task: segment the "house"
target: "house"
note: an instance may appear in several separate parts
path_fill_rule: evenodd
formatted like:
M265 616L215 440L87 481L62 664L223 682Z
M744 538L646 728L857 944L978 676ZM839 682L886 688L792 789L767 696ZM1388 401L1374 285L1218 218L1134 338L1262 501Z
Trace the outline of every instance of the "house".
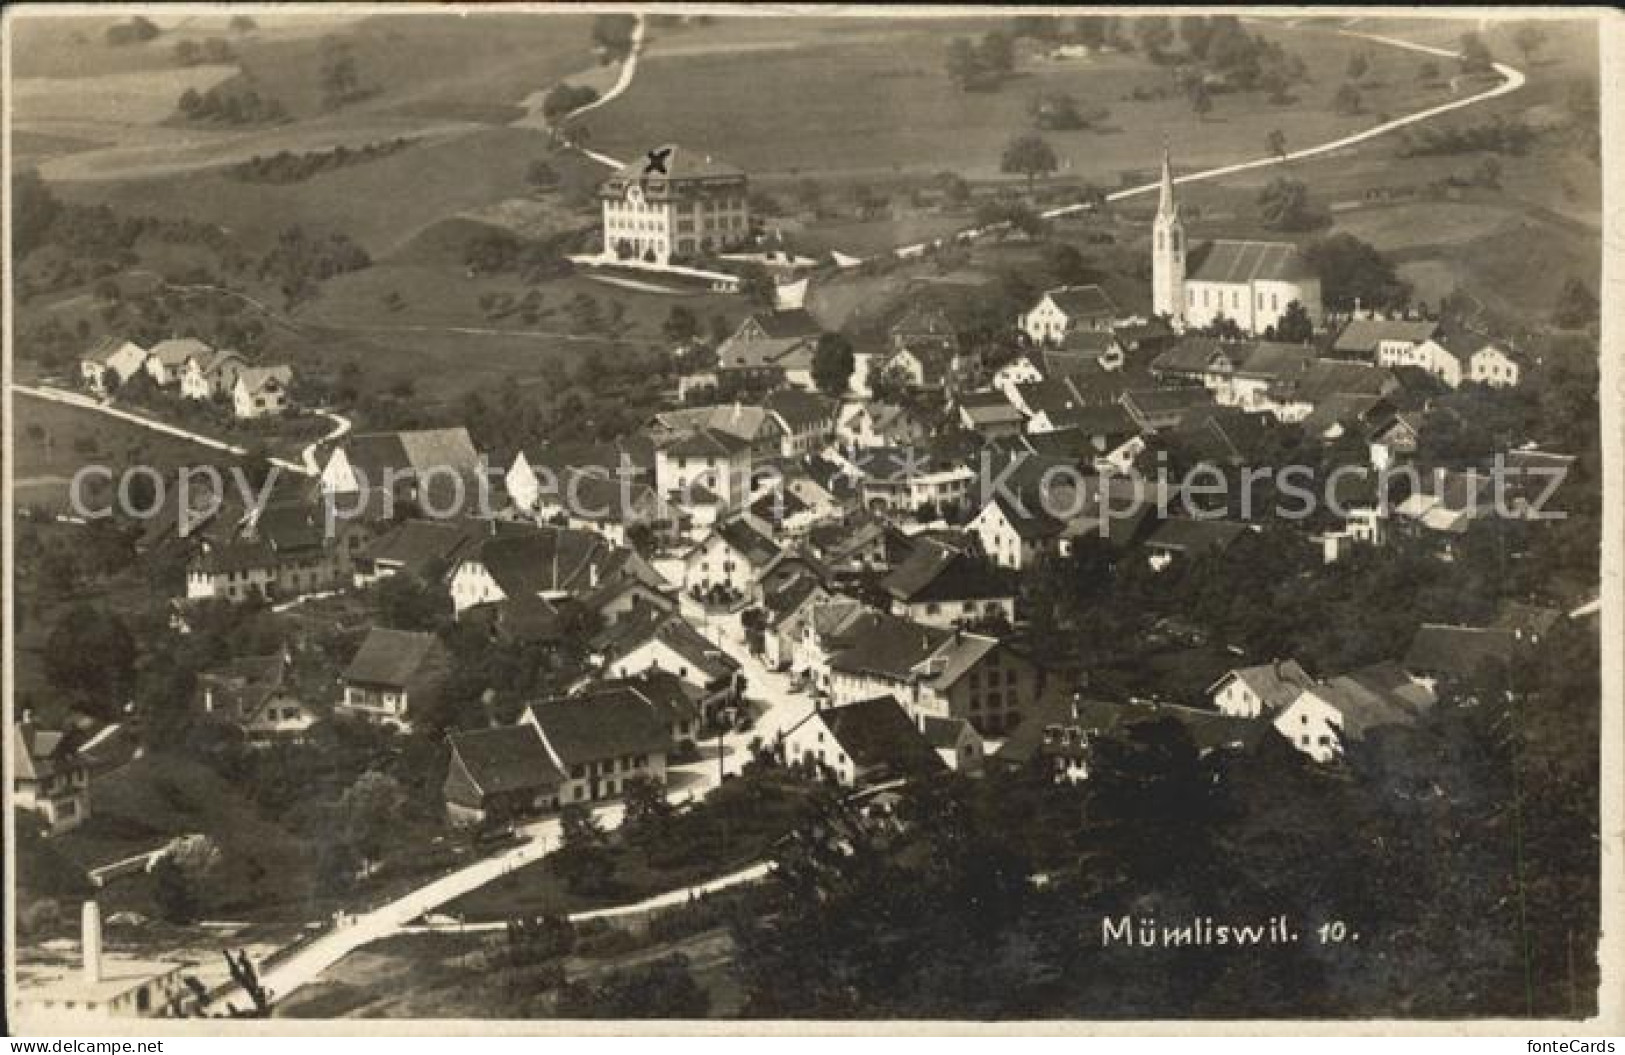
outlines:
M812 369L817 342L823 330L805 309L794 309L755 313L747 317L737 330L718 347L716 370L718 385L728 382L741 387L757 388L787 386L810 392L815 387Z
M963 428L980 434L985 440L1018 435L1024 430L1025 416L1000 390L990 391L964 393L956 399L958 420Z
M929 428L910 411L903 407L872 401L847 404L841 411L836 430L836 440L845 448L910 447L922 442L929 436Z
M567 504L569 482L572 475L585 474L636 485L653 484L655 468L654 442L647 437L635 435L610 443L563 444L514 452L503 478L503 485L516 510L535 514L546 499L551 509Z
M1156 432L1174 428L1189 415L1210 411L1218 405L1214 394L1204 386L1188 386L1124 391L1119 402L1141 432Z
M807 767L827 775L845 787L869 787L939 771L943 766L935 750L897 700L888 696L882 696L814 711L783 733L782 748L787 765Z
M359 588L371 585L403 571L425 582L438 583L450 575L462 556L476 548L489 531L487 526L472 521L411 519L400 523L369 543L354 559L354 581Z
M1539 645L1564 617L1560 610L1516 601L1503 602L1503 606L1491 628L1511 631L1515 643L1519 645Z
M919 717L920 732L935 751L945 767L951 770L969 775L980 775L984 768L985 742L972 724L966 720L928 715Z
M762 640L763 661L771 668L778 670L797 669L796 660L798 649L806 639L809 625L820 608L837 597L823 581L811 574L796 574L786 581L764 589L761 603L767 614L767 621Z
M213 353L210 346L196 338L171 338L159 342L151 348L143 366L156 385L165 388L178 384L188 360Z
M1213 705L1220 713L1235 717L1254 718L1273 715L1289 706L1301 692L1313 685L1314 681L1294 659L1232 669L1209 687L1206 694Z
M331 514L300 487L287 493L272 496L263 507L253 510L223 539L206 538L188 568L188 599L223 599L238 602L254 598L289 598L339 588L354 581L354 560L371 538L374 528L365 510L355 515Z
M1433 335L1411 349L1395 349L1391 354L1379 358L1379 366L1409 366L1419 368L1454 390L1466 381L1498 387L1514 387L1522 380L1522 363L1518 357L1476 334L1464 330L1439 328Z
M926 625L884 613L868 611L842 619L837 627L826 629L822 646L827 655L828 691L837 704L881 694L892 694L913 714L968 720L981 735L998 736L1019 725L1053 686L1046 672L1029 658L993 637Z
M1308 359L1298 369L1285 371L1270 381L1265 392L1247 405L1247 409L1267 411L1284 423L1306 423L1320 409L1347 405L1349 400L1365 401L1364 410L1400 389L1400 383L1390 370L1359 363L1328 359ZM1353 417L1357 420L1364 411L1358 402Z
M289 405L289 391L292 381L292 368L285 365L268 367L245 367L237 372L236 379L230 391L234 416L240 420L279 415L286 411Z
M230 540L218 544L206 542L188 564L186 594L187 600L225 600L238 603L250 600L270 600L275 594L279 563L276 553L262 541Z
M1471 355L1468 361L1467 381L1499 388L1516 387L1522 379L1523 365L1522 358L1493 344L1486 344Z
M623 796L628 780L639 777L665 783L667 757L672 747L669 720L659 710L632 693L615 693L603 698L570 697L529 704L519 723L536 729L556 769L563 775L556 801L561 805L598 802Z
M724 434L742 442L756 459L769 459L781 453L785 444L785 429L782 421L764 406L734 402L709 406L677 408L658 412L650 421L646 430L657 448L681 437L707 431Z
M1394 511L1426 531L1447 536L1459 536L1466 532L1473 521L1492 508L1494 481L1489 474L1470 470L1464 472L1438 468L1433 471L1420 474L1414 491L1401 501Z
M90 772L87 763L78 754L75 734L69 732L44 729L35 724L30 713L25 712L21 721L14 724L10 744L12 787L12 805L37 814L50 834L65 832L79 826L91 813Z
M523 723L512 726L449 733L446 740L448 749L447 772L442 786L448 820L453 826L466 827L527 817L559 805L560 790L566 779L534 724Z
M381 492L392 502L397 499L416 500L441 497L439 482L456 479L471 487L484 485L484 462L464 427L442 429L369 433L348 437L331 453L319 479L323 495Z
M372 627L349 665L340 676L341 700L337 709L373 723L403 730L410 726L414 700L420 706L437 691L447 666L448 655L436 635Z
M700 738L705 695L703 690L672 672L651 669L632 677L598 681L572 694L569 698L591 701L606 701L612 697L625 695L639 700L662 718L668 728L670 743L675 746L694 745Z
M1177 558L1190 559L1223 553L1249 530L1246 524L1222 520L1205 520L1176 517L1169 517L1161 522L1146 540L1145 545L1150 552L1149 562L1154 569L1160 570Z
M290 678L289 659L285 653L271 655L243 657L201 672L197 679L205 714L239 728L251 743L265 744L283 740L298 740L318 719L318 715L301 700Z
M577 469L566 469L559 479L559 487L539 493L532 510L538 520L598 534L611 545L624 547L630 544L633 529L652 528L661 522L663 516L658 495L650 485L627 477L612 477L598 466Z
M768 394L763 401L762 407L778 421L782 436L780 454L787 458L796 458L820 452L834 440L840 403L818 393L790 388L782 388Z
M1410 358L1421 344L1435 336L1439 328L1438 323L1426 320L1399 320L1356 318L1346 324L1333 342L1331 352L1336 357L1357 359L1384 367L1410 365L1415 361Z
M977 535L983 552L1000 567L1018 571L1033 566L1042 554L1052 551L1054 542L1066 526L1035 502L1026 502L1001 493L995 495L968 524L969 529Z
M1386 687L1384 682L1347 675L1304 689L1298 697L1275 717L1273 724L1282 737L1316 762L1329 763L1341 757L1349 744L1363 740L1370 731L1385 726L1414 724L1421 710L1411 701Z
M1003 768L1042 767L1057 783L1076 783L1087 779L1098 740L1104 736L1120 736L1138 724L1172 719L1185 728L1199 753L1254 749L1268 727L1255 719L1235 718L1205 710L1170 704L1143 702L1122 703L1075 696L1069 698L1051 697L1018 727L1009 733L990 760Z
M656 449L656 489L661 499L692 515L705 498L714 498L717 510L724 512L741 507L750 498L750 477L753 455L752 443L728 432L707 427L664 441Z
M1423 415L1419 412L1397 412L1380 420L1372 426L1367 435L1367 442L1370 462L1373 468L1379 471L1386 470L1415 455L1421 430Z
M914 513L929 509L940 511L960 506L967 498L977 474L962 462L921 450L889 448L864 448L831 454L831 460L841 465L846 475L857 481L863 507L869 510Z
M139 345L129 341L106 337L79 360L81 383L99 397L108 394L110 380L113 387L123 384L144 368L150 353Z
M737 686L740 667L728 654L679 617L657 613L649 613L627 623L603 648L602 675L606 678L630 678L651 670L668 672L706 692L703 703L707 709L730 702Z
M723 588L739 598L747 595L760 574L779 553L780 549L767 526L752 515L746 514L715 526L698 545L684 556L684 589L694 595Z
M933 302L938 295L928 296L920 295L888 326L887 334L893 351L932 351L942 353L953 353L957 345L957 329L948 311L942 304Z
M642 154L607 178L597 193L602 206L603 256L608 258L661 265L726 249L745 240L751 230L747 176L742 170L689 148L666 144L648 152L649 159L659 158L658 171L649 171L651 163Z
M1001 620L1007 624L1014 624L1016 587L1007 574L988 558L968 554L929 540L922 540L912 555L882 580L881 588L892 600L892 611L896 615L931 626L946 627L989 620Z
M658 592L665 583L643 559L630 550L613 546L597 533L545 525L497 533L482 540L477 549L462 556L451 572L450 589L454 610L458 615L475 606L517 599L536 599L553 602L585 596L620 575L641 579Z
M1516 676L1515 652L1518 641L1515 627L1482 628L1424 623L1417 631L1401 663L1402 669L1415 680L1435 691L1444 683L1470 690L1508 683Z
M1034 307L1018 318L1018 327L1034 345L1059 345L1069 334L1081 330L1110 332L1119 311L1110 296L1099 285L1073 285L1060 287L1046 291Z
M231 350L202 351L187 358L180 372L180 392L187 398L201 401L232 394L237 378L247 364L241 355Z
M1044 380L1045 375L1031 356L1020 355L994 372L991 381L991 387L1004 394L1007 400L1014 405L1025 406L1018 392L1022 386L1038 384Z
M1077 374L1089 365L1093 365L1107 372L1122 370L1126 362L1126 352L1114 329L1099 330L1076 330L1068 333L1056 348L1048 350L1047 361L1054 363L1066 363L1066 373Z

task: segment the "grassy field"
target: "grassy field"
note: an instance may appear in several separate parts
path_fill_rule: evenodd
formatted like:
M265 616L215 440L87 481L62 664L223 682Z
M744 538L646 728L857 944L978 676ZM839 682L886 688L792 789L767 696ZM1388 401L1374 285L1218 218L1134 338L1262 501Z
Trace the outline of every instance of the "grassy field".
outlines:
M1060 174L1116 185L1123 171L1152 166L1167 135L1187 165L1214 164L1263 153L1266 133L1280 128L1290 143L1318 141L1374 123L1378 114L1416 109L1448 98L1448 88L1419 86L1415 74L1424 57L1392 49L1375 55L1373 82L1365 88L1367 115L1335 115L1329 105L1350 56L1374 46L1323 32L1272 26L1255 28L1305 59L1315 80L1296 89L1297 103L1272 107L1258 94L1222 95L1206 120L1198 120L1182 97L1142 102L1128 98L1135 89L1166 86L1170 75L1135 55L1103 55L1084 60L1056 61L1029 55L1000 92L956 92L947 80L942 54L957 29L888 19L860 25L837 38L813 32L752 51L651 51L629 93L592 115L594 144L618 156L630 156L653 142L676 141L714 152L762 177L812 175L871 178L891 173L951 170L972 179L997 177L1000 152L1011 137L1030 125L1024 110L1036 92L1066 91L1086 104L1111 109L1107 131L1047 133L1061 160Z

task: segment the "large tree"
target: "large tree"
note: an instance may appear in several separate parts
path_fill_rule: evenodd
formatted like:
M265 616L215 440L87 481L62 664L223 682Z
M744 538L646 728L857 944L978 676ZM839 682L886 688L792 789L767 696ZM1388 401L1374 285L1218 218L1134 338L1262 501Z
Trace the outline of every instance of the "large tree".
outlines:
M1344 232L1314 241L1305 248L1305 255L1310 266L1321 279L1323 302L1338 311L1351 310L1357 301L1363 307L1381 309L1403 308L1409 301L1411 289L1398 275L1394 265L1368 243Z
M1279 176L1263 188L1257 198L1260 218L1265 225L1277 231L1293 232L1311 229L1319 224L1320 218L1311 201L1307 185L1301 181Z
M122 620L116 615L97 607L81 604L71 608L58 619L45 643L44 662L47 676L56 687L68 694L74 703L89 713L111 720L117 719L128 702L135 683L137 649L135 640Z
M820 335L815 349L812 370L813 379L819 391L831 397L839 398L846 394L851 376L855 367L855 355L850 341L842 334L830 332Z
M1001 172L1024 175L1027 180L1029 195L1032 191L1037 177L1052 173L1058 168L1058 159L1053 149L1045 139L1035 134L1028 133L1018 136L1007 145L1001 159Z
M376 770L370 770L361 775L342 797L339 804L345 840L361 861L366 871L378 860L400 820L406 797L404 790L395 778Z

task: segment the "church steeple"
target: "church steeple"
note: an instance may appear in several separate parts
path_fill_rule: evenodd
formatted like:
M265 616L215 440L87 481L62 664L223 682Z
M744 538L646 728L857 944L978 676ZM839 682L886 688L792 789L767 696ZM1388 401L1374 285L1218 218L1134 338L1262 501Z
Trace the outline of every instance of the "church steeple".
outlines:
M1161 176L1159 204L1152 232L1153 311L1170 319L1176 329L1182 329L1185 315L1186 239L1175 196L1170 150L1165 139Z
M1161 175L1161 182L1159 204L1157 214L1158 219L1167 219L1176 216L1178 207L1174 197L1174 185L1172 173L1170 150L1165 138Z

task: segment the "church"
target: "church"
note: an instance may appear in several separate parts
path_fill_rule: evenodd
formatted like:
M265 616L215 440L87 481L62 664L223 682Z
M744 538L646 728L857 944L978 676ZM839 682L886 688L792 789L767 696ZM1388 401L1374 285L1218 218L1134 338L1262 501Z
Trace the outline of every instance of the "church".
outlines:
M1159 204L1152 231L1153 313L1169 317L1176 330L1202 329L1221 317L1233 320L1247 333L1260 336L1278 323L1294 300L1302 304L1318 329L1323 319L1320 282L1292 242L1218 239L1190 249L1175 197L1170 157L1164 150Z

